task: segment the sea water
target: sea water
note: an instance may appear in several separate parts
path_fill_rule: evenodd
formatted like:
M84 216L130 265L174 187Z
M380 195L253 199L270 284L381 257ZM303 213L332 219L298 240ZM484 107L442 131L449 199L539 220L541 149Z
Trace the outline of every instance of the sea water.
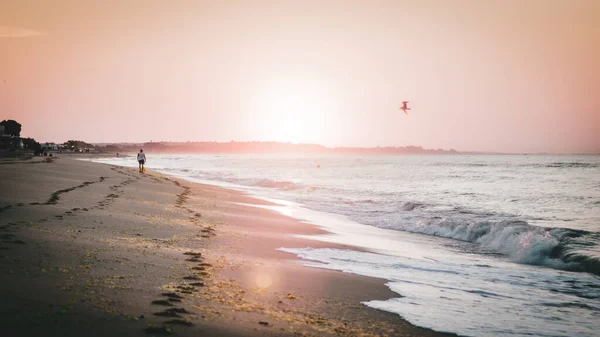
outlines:
M364 305L398 314L417 326L469 336L600 336L600 156L447 155L367 156L332 155L150 155L147 167L163 173L194 181L238 189L275 202L278 206L263 206L324 228L330 234L310 236L311 239L359 246L371 252L303 247L281 247L281 251L292 253L306 260L305 265L386 279L387 285L398 297L383 301L366 301ZM135 167L138 163L131 157L98 159L94 161Z

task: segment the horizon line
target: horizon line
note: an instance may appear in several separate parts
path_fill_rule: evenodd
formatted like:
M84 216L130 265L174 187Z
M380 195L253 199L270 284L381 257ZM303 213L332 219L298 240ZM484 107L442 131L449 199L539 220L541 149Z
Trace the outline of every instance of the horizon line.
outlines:
M89 142L93 145L113 145L124 144L133 145L160 144L166 144L170 143L179 144L207 143L220 144L243 143L269 143L302 146L315 146L330 150L343 149L366 150L382 149L417 148L426 151L440 151L461 154L486 155L600 155L600 150L585 152L550 152L546 151L534 152L520 152L500 151L478 150L462 150L451 148L427 148L420 145L388 145L366 146L351 146L347 145L341 146L331 146L315 143L304 143L276 141L239 141L235 140L225 141L164 141L166 140L157 141L149 140L151 141L139 142Z

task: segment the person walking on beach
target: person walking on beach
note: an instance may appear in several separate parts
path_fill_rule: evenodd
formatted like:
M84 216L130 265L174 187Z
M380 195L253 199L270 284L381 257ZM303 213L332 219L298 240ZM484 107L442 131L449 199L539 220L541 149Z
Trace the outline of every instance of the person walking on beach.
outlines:
M137 159L139 164L139 172L142 173L144 172L144 166L146 159L146 157L143 151L143 149L140 149L140 151L137 155Z

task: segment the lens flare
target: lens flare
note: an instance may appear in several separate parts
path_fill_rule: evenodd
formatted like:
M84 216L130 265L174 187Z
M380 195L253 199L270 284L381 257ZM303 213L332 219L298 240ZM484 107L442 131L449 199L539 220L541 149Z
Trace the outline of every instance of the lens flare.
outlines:
M268 288L272 285L273 281L272 276L266 273L258 273L255 280L258 287L264 289Z

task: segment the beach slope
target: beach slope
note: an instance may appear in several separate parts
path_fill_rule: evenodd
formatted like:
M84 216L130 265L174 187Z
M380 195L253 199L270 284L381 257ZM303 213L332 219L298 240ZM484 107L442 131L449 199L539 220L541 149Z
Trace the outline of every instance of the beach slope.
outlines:
M275 250L281 247L326 247L323 243L296 238L292 235L318 233L319 229L264 209L243 205L265 203L237 192L216 187L185 182L150 172L141 175L137 170L76 160L65 157L43 158L0 160L0 332L4 336L39 336L43 335L80 336L147 336L152 335L211 336L443 336L443 334L412 326L396 315L371 309L359 304L365 300L387 299L398 295L389 291L382 280L304 267L293 256Z

